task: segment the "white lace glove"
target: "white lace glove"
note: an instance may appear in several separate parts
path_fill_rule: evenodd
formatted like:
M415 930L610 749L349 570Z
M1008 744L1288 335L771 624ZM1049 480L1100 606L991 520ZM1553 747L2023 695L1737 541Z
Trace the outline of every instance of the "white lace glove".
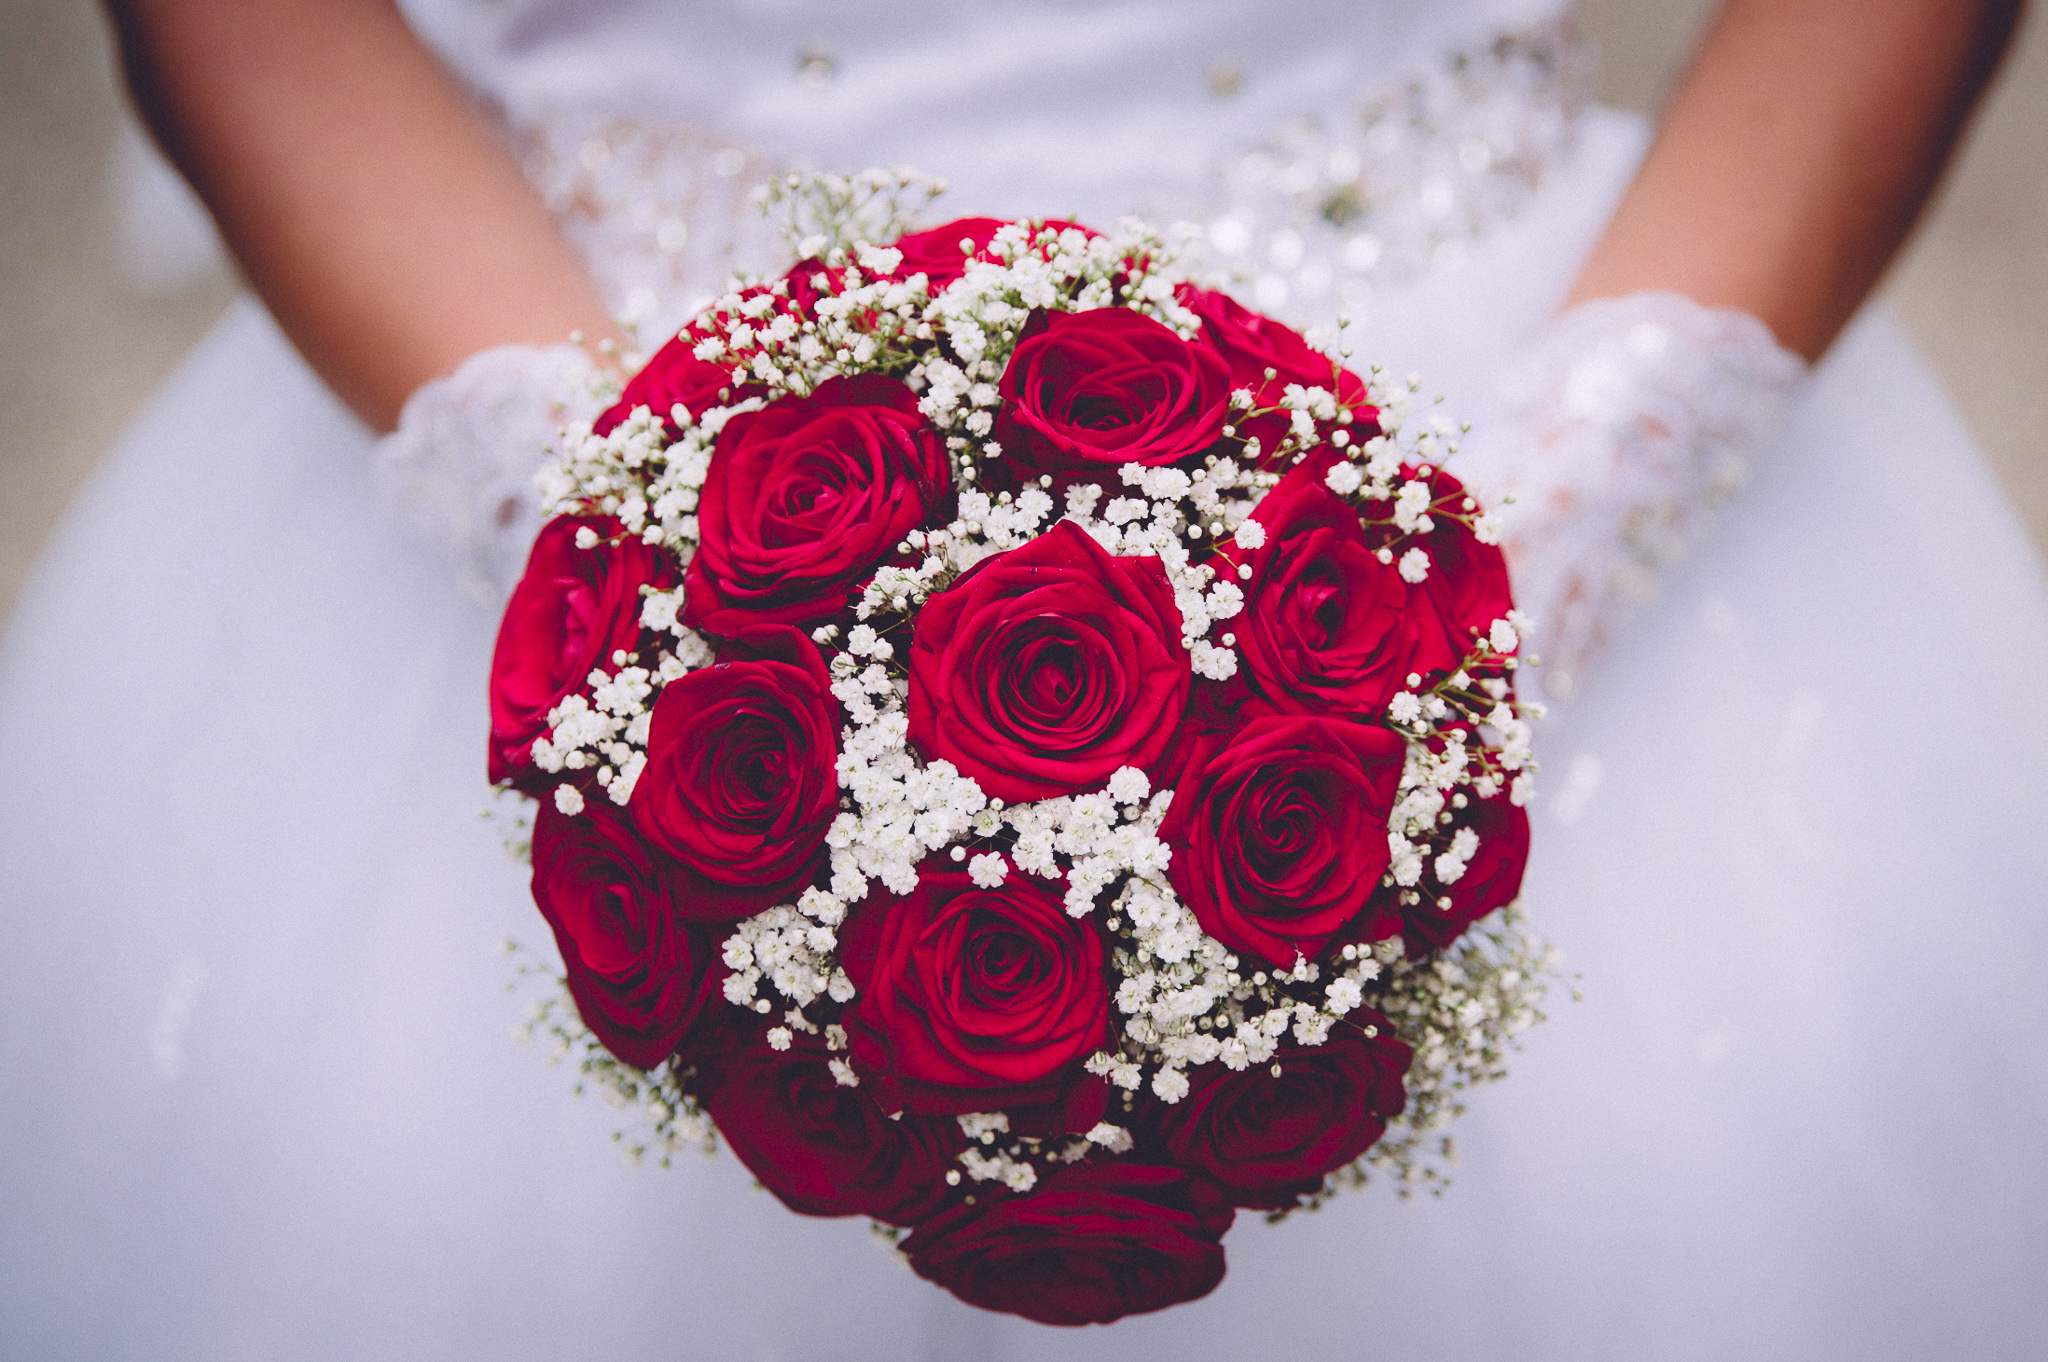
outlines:
M501 604L516 582L541 521L534 478L564 425L592 420L602 410L597 368L582 348L564 343L546 347L508 345L482 351L465 360L453 374L425 383L406 400L396 431L377 442L375 471L380 495L456 556L464 590L482 605Z
M1708 508L1736 489L1807 371L1805 362L1780 346L1761 322L1743 311L1709 308L1677 294L1649 292L1582 303L1554 319L1504 377L1492 409L1467 442L1455 467L1499 515L1519 608L1535 620L1538 683L1550 699L1565 700L1593 664L1623 606L1654 591L1657 571L1680 555Z

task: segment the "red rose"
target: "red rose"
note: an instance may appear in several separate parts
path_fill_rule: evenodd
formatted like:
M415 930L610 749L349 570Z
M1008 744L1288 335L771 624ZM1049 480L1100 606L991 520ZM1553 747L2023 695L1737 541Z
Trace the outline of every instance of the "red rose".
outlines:
M841 1085L828 1067L831 1055L817 1039L799 1034L790 1049L778 1052L760 1038L705 1065L706 1107L738 1157L773 1194L798 1213L823 1216L863 1215L898 1225L911 1224L933 1211L950 1190L944 1177L966 1140L955 1118L903 1115L892 1120L865 1089Z
M620 398L592 424L595 434L607 435L637 408L645 405L667 428L672 438L680 433L671 416L672 407L680 403L695 417L714 406L726 405L735 399L731 366L698 359L693 350L703 336L692 327L669 339L623 387Z
M1250 684L1273 708L1287 712L1379 715L1410 672L1448 671L1463 655L1450 650L1431 604L1402 578L1396 566L1380 562L1362 530L1358 514L1313 476L1297 468L1261 500L1252 517L1266 531L1263 545L1256 550L1226 549L1232 562L1251 565L1242 622L1236 625Z
M893 244L904 256L894 275L905 280L918 272L926 275L930 291L934 295L964 274L967 260L981 258L996 231L1008 224L1002 219L981 217L959 219L925 231L905 235Z
M1251 388L1260 407L1276 407L1288 384L1321 387L1337 395L1340 405L1354 409L1353 438L1363 440L1379 433L1375 410L1368 405L1365 381L1314 349L1297 332L1272 319L1246 309L1226 294L1184 284L1177 291L1177 299L1202 319L1202 336L1228 363L1231 388ZM1263 451L1270 454L1290 427L1284 412L1238 422L1240 435L1258 437Z
M818 302L842 291L845 266L831 267L815 256L800 261L786 272L781 280L793 314L815 320ZM751 290L743 290L741 296L745 297Z
M721 648L718 661L667 684L653 708L646 763L628 805L642 834L678 862L676 901L684 917L727 922L788 900L809 881L824 857L823 839L836 811L837 716L824 663L809 638L786 626L755 626Z
M1083 312L1037 312L1027 324L998 385L1003 400L995 433L1011 469L1026 475L1107 469L1126 463L1168 465L1206 450L1220 439L1230 391L1228 366L1207 343L1185 341L1163 324L1127 308L1104 308Z
M1233 387L1250 387L1263 396L1277 397L1288 384L1321 387L1337 395L1344 406L1364 406L1367 394L1364 381L1331 357L1315 349L1299 333L1280 322L1247 309L1227 294L1183 283L1176 291L1177 300L1200 318L1204 337L1229 364ZM1275 371L1270 381L1265 375L1268 369Z
M1367 905L1390 861L1386 827L1405 757L1405 743L1392 732L1375 726L1318 717L1259 715L1230 734L1201 740L1176 788L1159 838L1174 850L1168 878L1207 932L1231 948L1286 968L1300 955L1312 957Z
M554 933L564 963L567 985L585 1025L619 1060L649 1070L672 1054L711 993L714 950L708 937L689 928L675 911L661 856L638 837L625 816L594 798L578 816L563 815L550 799L540 802L533 835L533 897Z
M750 621L809 625L843 611L849 591L863 583L908 530L919 527L947 484L948 468L940 438L918 412L916 397L902 382L878 374L827 380L809 397L787 397L731 421L720 434L701 497L701 545L688 570L685 621L718 633L733 633Z
M1481 543L1470 527L1446 514L1432 514L1432 531L1406 542L1424 549L1431 562L1420 591L1434 607L1446 635L1445 648L1460 660L1471 648L1475 634L1484 634L1495 620L1505 617L1513 602L1507 563L1500 546ZM1460 480L1439 468L1430 477L1433 502L1461 512L1467 492ZM1414 470L1404 470L1404 476L1414 476Z
M917 1227L901 1246L916 1272L971 1304L1059 1326L1106 1322L1204 1296L1222 1280L1225 1265L1220 1240L1235 1213L1213 1205L1213 1196L1183 1169L1088 1161L1056 1170L1027 1195L992 1194L978 1205L955 1205Z
M1213 1180L1235 1206L1284 1209L1321 1186L1324 1175L1355 1160L1382 1136L1388 1120L1406 1106L1403 1079L1413 1052L1376 1013L1360 1008L1320 1046L1283 1045L1272 1060L1235 1073L1218 1062L1190 1072L1190 1090L1177 1104L1157 1104L1161 1137L1172 1160ZM1376 1026L1380 1034L1368 1039L1359 1027Z
M1428 860L1419 903L1405 907L1402 933L1411 953L1448 946L1473 923L1515 899L1520 888L1530 849L1530 827L1526 810L1511 803L1504 795L1487 800L1473 800L1457 817L1457 827L1468 827L1478 835L1478 846L1462 873L1449 885L1442 884L1434 856ZM1442 897L1451 900L1448 908L1437 906Z
M996 232L1009 223L1000 218L963 218L925 231L906 235L893 244L904 256L892 277L904 280L917 273L925 274L933 295L962 276L969 260L993 260L988 248ZM1076 230L1092 238L1098 233L1065 220L1050 220L1038 225L1038 232Z
M925 604L917 619L909 656L908 734L928 758L944 758L978 781L986 793L1015 803L1097 787L1120 766L1148 767L1166 752L1188 698L1192 673L1171 588L1157 558L1112 557L1072 521L1062 521L1035 541L985 560Z
M1104 945L1094 925L1066 914L1061 896L1014 869L1000 888L981 889L961 870L926 868L912 894L898 899L877 893L850 914L840 931L840 961L860 995L850 1030L853 1064L885 1107L923 1113L966 1113L1057 1102L1078 1076L1074 1065L1104 1044L1109 1008Z
M641 587L667 588L674 577L663 554L634 537L623 535L616 519L557 517L542 528L529 555L526 571L507 603L495 645L490 684L491 727L487 775L494 784L508 780L526 790L545 785L550 778L533 767L531 748L548 730L548 713L564 698L582 687L593 667L608 666L614 650L635 648L640 640ZM591 528L603 541L586 551L575 546L576 533Z

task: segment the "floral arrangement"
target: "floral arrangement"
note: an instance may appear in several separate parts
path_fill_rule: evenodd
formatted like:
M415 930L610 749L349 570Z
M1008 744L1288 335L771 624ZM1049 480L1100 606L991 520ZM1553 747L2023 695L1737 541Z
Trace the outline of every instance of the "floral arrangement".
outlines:
M1239 1208L1283 1214L1380 1168L1427 1183L1464 1087L1497 1076L1510 1039L1538 1016L1545 958L1508 915L1528 851L1529 729L1514 687L1522 629L1491 520L1444 467L1459 430L1397 386L1185 277L1174 245L1136 222L1105 235L1070 222L970 220L855 238L847 225L887 180L826 181L797 267L716 300L652 356L593 425L569 430L541 485L551 518L507 607L492 668L490 778L533 799L533 894L559 945L569 999L538 1014L606 1088L648 1113L660 1153L717 1134L794 1211L872 1217L919 1273L975 1304L1058 1324L1102 1322L1206 1294L1225 1271L1220 1239Z

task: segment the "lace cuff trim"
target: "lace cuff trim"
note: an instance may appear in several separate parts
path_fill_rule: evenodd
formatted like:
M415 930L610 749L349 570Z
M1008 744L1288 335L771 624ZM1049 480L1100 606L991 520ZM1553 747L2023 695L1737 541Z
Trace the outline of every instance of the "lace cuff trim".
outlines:
M542 520L533 479L563 426L592 420L601 411L600 374L584 350L566 343L545 347L507 344L468 357L452 374L423 384L405 403L396 431L377 442L374 468L380 496L455 556L464 591L482 604L495 604L507 597Z
M1597 658L1619 613L1630 601L1654 594L1658 572L1681 555L1710 507L1737 490L1809 367L1779 344L1757 318L1733 309L1708 308L1678 294L1647 292L1581 304L1553 320L1504 379L1487 426L1470 441L1461 471L1498 507L1520 607L1535 619L1542 689L1553 699L1566 699Z

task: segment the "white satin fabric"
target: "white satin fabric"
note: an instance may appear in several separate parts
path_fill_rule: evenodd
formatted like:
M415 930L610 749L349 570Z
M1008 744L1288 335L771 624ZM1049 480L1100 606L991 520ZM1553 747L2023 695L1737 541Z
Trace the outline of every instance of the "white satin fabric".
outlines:
M1585 1002L1558 1001L1505 1085L1475 1096L1456 1184L1444 1199L1404 1203L1376 1188L1274 1229L1247 1217L1227 1239L1231 1275L1208 1300L1106 1329L1060 1332L971 1310L909 1275L856 1224L792 1216L726 1156L629 1169L605 1139L616 1118L507 1036L522 1015L494 943L545 938L517 870L482 823L483 685L494 623L374 500L365 432L326 394L256 307L240 304L153 400L73 506L20 602L0 659L0 1356L25 1358L456 1358L948 1359L1341 1357L1622 1359L2028 1357L2048 1347L2047 1003L2035 975L2048 950L2035 848L2048 821L2048 740L2030 686L2048 667L2048 584L1949 403L1891 323L1866 317L1829 358L1750 484L1542 738L1547 770L1525 903L1577 970ZM1558 298L1630 169L1639 134L1598 119L1569 168L1464 264L1390 299L1370 346L1449 391L1474 393ZM584 80L572 17L523 12L528 65ZM800 46L803 25L766 3L755 34ZM1048 140L1031 208L1061 188ZM1425 7L1350 5L1388 19Z

